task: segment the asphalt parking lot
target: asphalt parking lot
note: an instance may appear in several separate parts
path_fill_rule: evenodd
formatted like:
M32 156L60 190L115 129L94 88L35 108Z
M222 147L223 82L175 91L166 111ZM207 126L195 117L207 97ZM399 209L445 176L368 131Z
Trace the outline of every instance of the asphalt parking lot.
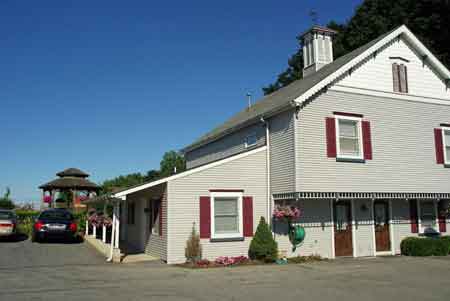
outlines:
M450 258L419 258L395 257L356 259L344 259L299 265L277 266L254 266L201 270L190 270L177 267L148 263L126 264L109 264L85 243L74 244L54 243L34 244L27 240L8 242L1 240L0 245L0 300L182 300L347 300L444 300L450 298Z

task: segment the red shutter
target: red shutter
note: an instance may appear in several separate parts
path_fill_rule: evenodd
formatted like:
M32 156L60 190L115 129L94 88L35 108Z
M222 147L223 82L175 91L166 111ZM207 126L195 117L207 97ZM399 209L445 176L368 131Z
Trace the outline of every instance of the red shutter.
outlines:
M368 121L362 121L363 143L364 159L368 160L372 160L372 144L371 133L370 122Z
M410 212L411 228L411 232L414 233L418 233L418 217L417 204L417 200L410 200L409 202L410 208Z
M211 234L211 210L210 197L203 196L201 197L200 198L200 238L210 238Z
M335 118L330 117L326 117L326 128L327 148L327 156L330 158L335 158L337 154L336 151L336 135L335 122Z
M243 197L243 231L244 237L252 237L253 235L253 198L251 197L247 196Z
M446 227L446 208L443 208L444 204L443 200L442 202L441 200L438 205L438 214L439 230L441 233L446 232L447 232Z
M436 160L437 164L444 164L443 142L442 135L442 129L436 128L435 130L434 128L435 144Z
M164 217L163 212L163 201L159 201L159 236L162 236L163 234L163 215Z

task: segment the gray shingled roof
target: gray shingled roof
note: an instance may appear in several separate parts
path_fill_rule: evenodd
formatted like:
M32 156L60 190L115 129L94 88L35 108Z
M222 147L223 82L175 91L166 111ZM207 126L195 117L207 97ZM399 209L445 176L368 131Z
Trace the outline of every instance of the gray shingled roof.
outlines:
M289 107L294 100L306 92L311 88L371 47L395 30L394 29L361 47L345 55L340 57L333 62L325 66L316 72L302 79L295 81L287 86L264 97L249 108L242 111L237 114L221 125L201 137L190 145L183 149L184 152L192 150L198 147L258 121L262 117L266 118L275 114Z

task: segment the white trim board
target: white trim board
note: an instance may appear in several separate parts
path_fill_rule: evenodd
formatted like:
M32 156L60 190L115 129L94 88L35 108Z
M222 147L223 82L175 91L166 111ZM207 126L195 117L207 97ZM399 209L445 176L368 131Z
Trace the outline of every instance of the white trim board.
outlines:
M172 176L148 183L119 192L113 195L113 196L118 198L123 197L129 194L133 193L149 188L177 179L182 178L201 171L234 161L266 150L267 146L264 146L233 156L201 166L186 171Z
M368 57L375 53L390 42L400 37L402 37L414 47L415 47L419 55L426 58L427 62L440 74L443 79L450 79L450 71L426 48L405 25L402 25L359 55L354 58L350 61L315 85L307 91L295 99L293 100L299 105L303 103L323 89L331 84L344 75L350 70L362 62Z
M450 100L443 99L439 98L432 98L423 96L407 94L399 93L389 92L378 90L359 88L342 85L335 85L328 90L332 91L343 92L356 94L373 96L398 100L415 102L435 104L439 105L450 106Z

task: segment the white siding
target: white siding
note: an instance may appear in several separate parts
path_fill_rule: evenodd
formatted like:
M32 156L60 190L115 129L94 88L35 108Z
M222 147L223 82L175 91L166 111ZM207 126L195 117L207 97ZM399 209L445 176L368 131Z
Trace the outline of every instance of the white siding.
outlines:
M243 152L247 150L245 147L245 142L247 135L256 134L257 138L257 145L247 148L250 150L265 145L265 128L263 123L259 122L251 126L242 129L232 134L223 137L217 140L193 150L186 153L185 155L187 168L189 169L226 158Z
M278 244L279 251L286 254L289 257L298 256L319 255L325 258L332 258L332 237L333 233L332 228L332 220L329 200L306 200L299 202L299 206L302 210L303 214L298 225L304 226L306 235L304 242L299 246L297 248L295 252L292 252L292 245L289 240L287 233L287 224L282 222L275 222L274 227L275 237Z
M392 200L392 217L393 237L394 241L393 244L396 255L401 253L400 248L400 244L403 239L407 237L416 236L417 238L418 234L416 233L411 233L411 225L409 204L409 200Z
M269 120L270 128L270 134L269 138L270 144L270 155L271 189L272 194L274 193L291 192L295 190L295 156L294 121L295 119L293 111L286 111Z
M144 231L147 235L145 249L145 253L162 259L163 260L167 261L167 194L165 190L163 197L161 201L161 207L163 219L162 224L162 236L159 235L159 233L155 234L151 233L151 231L145 230ZM156 223L159 223L159 220L156 220ZM146 229L149 228L147 223Z
M450 89L446 88L445 82L429 67L403 39L392 42L374 57L370 59L359 68L338 83L341 85L387 92L393 92L392 62L403 63L407 66L409 94L414 95L435 98L447 99L450 100ZM408 63L398 59L391 59L394 57L400 57L409 61Z
M354 237L356 244L356 251L355 253L357 257L368 256L373 256L375 246L374 242L374 238L372 214L373 208L371 200L353 200L354 219Z
M297 128L297 191L338 191L361 192L450 192L450 169L436 164L434 135L432 130L441 123L450 120L450 106L406 101L395 99L368 96L332 91L327 91L301 110ZM337 111L364 114L364 119L371 121L373 153L373 160L368 160L364 163L352 163L336 162L336 158L327 158L326 143L325 118L333 115L333 111Z
M199 196L209 196L209 189L244 189L244 196L253 196L254 231L257 227L260 216L266 216L267 188L266 165L266 151L262 150L253 154L210 168L203 170L187 176L173 180L168 183L168 220L169 238L168 263L180 263L185 261L184 248L194 223L199 232ZM203 253L204 258L212 260L220 256L230 256L247 255L251 238L246 238L245 241L235 242L211 242L207 239L202 239Z

